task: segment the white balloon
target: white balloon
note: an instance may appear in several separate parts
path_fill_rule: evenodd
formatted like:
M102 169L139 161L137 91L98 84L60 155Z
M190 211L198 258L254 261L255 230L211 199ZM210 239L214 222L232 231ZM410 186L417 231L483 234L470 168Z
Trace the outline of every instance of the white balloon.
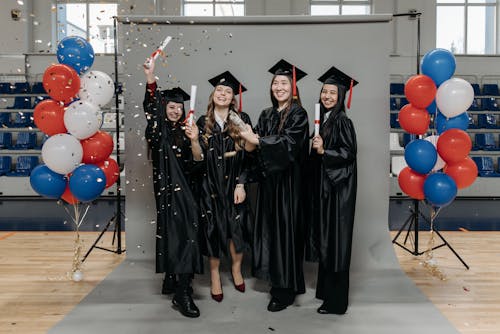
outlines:
M102 120L100 109L87 101L77 101L68 106L64 114L64 123L69 133L80 140L88 138L95 134L99 130Z
M68 134L57 134L48 138L43 145L42 150L42 158L45 164L54 172L65 175L73 171L81 162L83 155L83 150L79 140Z
M437 159L437 160L433 168L432 167L432 171L437 171L443 169L446 164L446 163L440 156L438 152ZM437 144L439 136L435 135L432 135L427 137L426 136L425 140L430 142L433 144L437 152Z
M474 98L474 92L470 83L463 79L459 78L452 78L442 83L439 87L436 94L436 105L443 115L451 118L460 115L468 109L472 103Z
M114 94L115 87L114 86L114 82L106 73L99 71L90 71L82 76L80 82L81 82L80 89L78 94L81 100L89 102L99 107L105 106L112 98Z

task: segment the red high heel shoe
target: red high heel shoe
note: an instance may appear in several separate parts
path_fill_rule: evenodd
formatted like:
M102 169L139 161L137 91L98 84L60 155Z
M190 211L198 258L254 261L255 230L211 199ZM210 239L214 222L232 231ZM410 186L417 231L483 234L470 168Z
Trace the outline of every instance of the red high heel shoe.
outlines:
M219 294L213 294L211 289L211 298L216 301L220 303L223 299L223 292L222 292ZM222 290L222 283L221 285L221 292Z
M243 280L243 283L237 285L235 282L234 277L231 273L232 276L233 284L236 290L242 293L246 292L245 291L246 285L245 287L245 283Z

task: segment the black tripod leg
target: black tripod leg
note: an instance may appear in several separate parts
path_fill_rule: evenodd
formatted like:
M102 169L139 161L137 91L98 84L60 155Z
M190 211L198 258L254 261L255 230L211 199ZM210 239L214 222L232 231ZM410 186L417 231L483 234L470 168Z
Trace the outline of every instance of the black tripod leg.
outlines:
M403 231L406 227L412 220L413 219L413 215L410 215L406 220L402 226L399 230L395 237L394 237L392 242L395 243L398 238Z
M452 247L441 234L438 230L434 230L441 239L443 242L453 253L460 261L466 268L468 271L469 269L469 267L460 256Z
M103 235L108 229L110 225L113 221L114 221L115 217L114 215L108 222L104 228L101 232L98 237L93 244L89 249L83 258L81 262L83 263L88 256L94 248L96 248L97 243L99 242Z
M407 242L411 232L413 225L414 227L415 219L415 215L416 214L412 213L409 218L410 220L410 224L409 224L407 232L404 241L405 246Z
M118 228L116 223L114 226L113 235L112 241L112 245L114 245L116 237L117 237L117 232Z

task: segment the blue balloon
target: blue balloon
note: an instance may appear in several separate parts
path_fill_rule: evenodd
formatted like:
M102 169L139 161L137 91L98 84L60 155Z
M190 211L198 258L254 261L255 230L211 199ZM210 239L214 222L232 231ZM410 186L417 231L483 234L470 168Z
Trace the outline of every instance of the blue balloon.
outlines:
M447 119L443 114L439 113L438 114L435 121L437 133L440 134L450 129L457 128L455 129L467 130L469 123L469 119L468 114L465 112L457 116Z
M438 110L437 105L435 99L434 99L432 103L426 108L427 112L431 115L435 115L437 111L438 112L439 112L439 108Z
M432 78L436 85L438 86L445 81L451 78L455 71L456 67L456 63L454 55L450 51L443 49L436 48L426 53L422 59L421 64L422 74L426 75Z
M30 184L34 191L42 196L49 198L56 199L60 198L65 191L67 182L64 176L53 171L46 166L42 164L35 167L32 171L30 175Z
M70 36L66 37L59 42L57 49L57 56L59 63L67 65L73 68L80 75L84 73L90 69L94 61L94 51L90 43L83 38L78 36Z
M410 142L405 148L404 156L407 164L412 169L416 172L422 174L426 174L430 172L434 166L437 160L437 152L433 144L428 141L421 139L415 139Z
M457 186L455 182L451 177L446 174L442 173L434 173L427 177L424 183L424 195L428 202L437 207L443 207L449 205L453 201L457 194Z
M106 178L104 173L97 165L87 164L79 167L74 170L69 180L69 187L72 194L81 202L88 202L93 200L100 196L100 195L105 188L106 182Z

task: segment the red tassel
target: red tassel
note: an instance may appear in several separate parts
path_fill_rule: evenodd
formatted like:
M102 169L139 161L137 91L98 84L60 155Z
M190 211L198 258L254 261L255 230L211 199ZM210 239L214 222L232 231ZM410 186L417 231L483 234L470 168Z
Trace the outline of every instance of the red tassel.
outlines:
M292 76L293 96L295 98L297 97L297 93L296 80L296 71L295 66L293 66L292 71Z
M181 123L186 124L190 117L190 116L194 114L194 110L190 110L187 115L183 122Z
M354 79L351 79L349 91L349 95L347 104L347 108L350 109L352 97L353 80Z
M241 114L242 110L242 86L240 82L239 87L239 111Z

